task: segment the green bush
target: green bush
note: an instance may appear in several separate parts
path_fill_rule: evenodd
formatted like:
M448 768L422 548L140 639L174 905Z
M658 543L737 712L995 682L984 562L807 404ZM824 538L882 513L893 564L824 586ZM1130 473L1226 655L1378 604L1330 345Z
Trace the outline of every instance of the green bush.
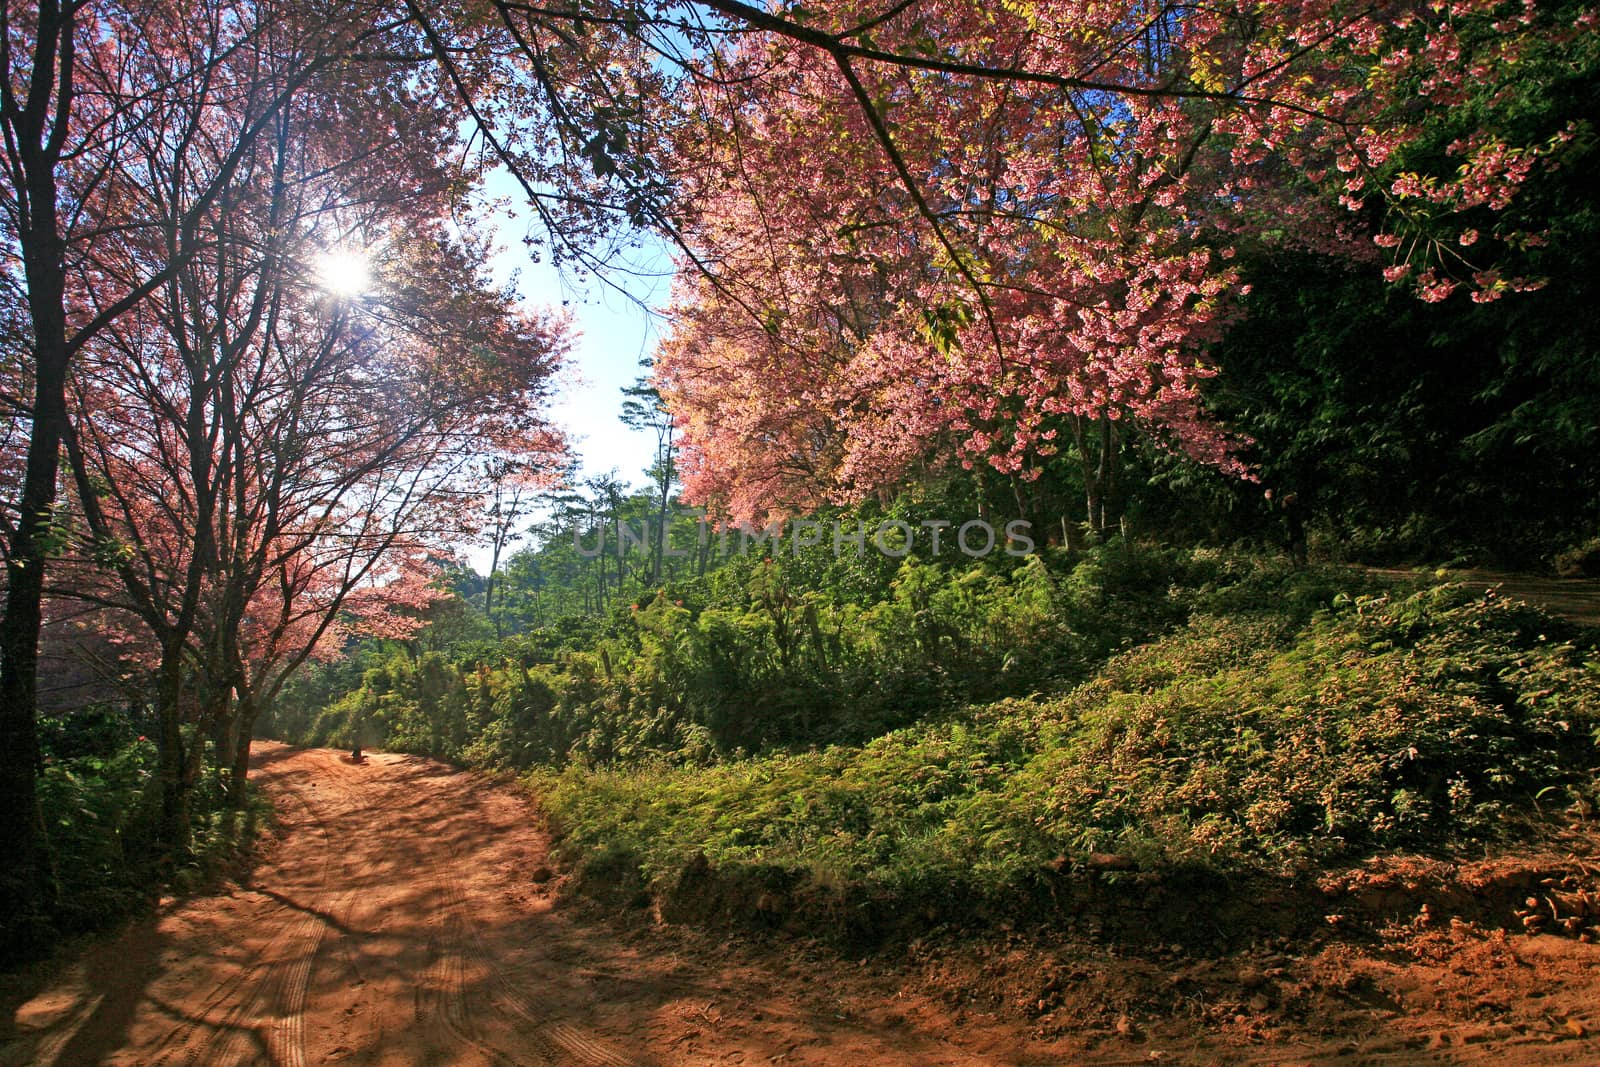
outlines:
M367 744L477 763L524 768L576 760L592 766L656 758L696 764L728 755L862 742L877 735L972 704L1039 691L1059 691L1087 677L1111 654L1182 624L1196 596L1244 579L1250 567L1231 575L1227 556L1115 544L1074 556L1063 553L951 565L911 558L874 564L885 573L840 583L837 561L825 567L810 558L737 559L699 584L700 598L661 592L649 601L627 606L580 651L552 635L520 635L487 651L476 641L451 653L396 649L379 658L366 653L358 684L311 712L282 710L277 721L291 740L348 745L360 733ZM302 692L324 694L327 687L308 683Z
M106 917L124 914L148 894L148 875L142 860L153 834L153 811L147 792L156 764L155 746L141 737L108 756L47 757L38 787L46 834L52 846L59 904L56 920L66 930L86 929L104 921Z
M587 884L616 883L630 900L646 882L662 892L699 861L758 886L776 881L823 895L958 908L1025 898L1047 862L1112 851L1151 866L1285 872L1304 864L1398 848L1452 848L1514 832L1543 797L1593 791L1600 684L1592 638L1533 610L1451 587L1416 589L1343 568L1310 568L1218 550L1181 551L1113 542L1088 552L954 565L910 558L861 579L847 598L816 560L738 560L700 582L686 599L665 590L586 631L581 649L559 636L523 635L464 658L404 648L366 659L359 685L321 710L312 739L344 743L360 729L372 743L485 765L529 769Z
M171 866L156 866L152 860L160 799L155 777L158 761L154 743L136 735L106 755L46 756L38 788L45 833L51 846L56 902L53 919L59 930L74 931L97 928L142 906L166 882L181 890L191 890L215 878L238 860L267 812L266 804L252 794L244 811L229 809L223 784L214 774L203 777L190 800L193 831L189 851ZM115 736L117 730L94 731L98 737Z
M1300 599L1286 596L1238 616L1200 615L1171 635L1115 656L1092 678L1063 697L1009 700L888 733L863 744L742 759L694 769L660 761L624 767L536 773L533 780L575 861L600 850L628 856L659 889L702 853L715 868L785 868L814 888L939 905L1005 899L1055 857L1111 850L1146 865L1285 872L1305 863L1404 847L1452 848L1514 834L1549 790L1594 792L1600 722L1600 672L1592 639L1537 611L1443 586L1409 595L1326 598L1326 609L1306 619Z
M1493 836L1548 786L1591 786L1596 757L1593 731L1600 719L1600 680L1564 624L1525 608L1443 587L1398 600L1374 597L1317 620L1285 649L1249 654L1242 645L1261 625L1196 620L1182 639L1134 652L1072 698L1069 730L1029 773L1044 811L1041 826L1078 849L1120 849L1198 863L1268 862L1362 850L1449 844ZM1197 669L1196 653L1215 669Z
M1600 577L1600 537L1594 537L1559 553L1554 557L1553 564L1557 574L1569 578L1589 578Z

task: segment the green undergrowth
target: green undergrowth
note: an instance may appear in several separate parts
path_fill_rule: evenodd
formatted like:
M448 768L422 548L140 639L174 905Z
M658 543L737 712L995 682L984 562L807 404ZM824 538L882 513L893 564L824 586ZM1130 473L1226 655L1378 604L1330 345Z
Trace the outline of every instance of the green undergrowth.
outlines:
M1397 849L1445 851L1536 831L1540 813L1587 807L1600 765L1600 659L1593 635L1528 607L1451 586L1354 596L1337 590L1349 577L1309 572L1224 584L1199 596L1185 626L1109 658L1091 678L1062 694L1015 698L965 709L854 744L689 766L666 760L599 768L536 771L530 777L584 886L635 885L664 895L698 869L784 887L798 899L865 900L957 913L990 911L997 901L1035 899L1046 874L1106 852L1144 868L1282 874L1308 866Z
M867 742L892 730L945 718L972 706L1035 693L1061 693L1091 677L1111 656L1180 627L1196 609L1231 614L1270 601L1283 619L1303 620L1353 579L1352 572L1295 571L1284 562L1229 553L1114 542L1075 554L1055 549L1023 560L889 560L857 589L805 557L737 558L697 585L666 591L615 612L602 629L578 640L547 630L437 651L414 647L368 648L342 685L314 686L275 712L273 734L303 745L365 745L510 770L573 765L626 767L659 760L688 765Z
M169 861L153 860L159 794L156 783L157 753L154 744L125 725L91 708L71 721L50 720L44 741L45 754L38 788L42 818L52 851L55 904L50 918L56 931L75 932L100 928L146 906L163 888L187 893L206 888L237 868L270 816L270 804L252 789L242 811L227 806L224 784L212 774L200 780L191 799L191 841L184 855Z

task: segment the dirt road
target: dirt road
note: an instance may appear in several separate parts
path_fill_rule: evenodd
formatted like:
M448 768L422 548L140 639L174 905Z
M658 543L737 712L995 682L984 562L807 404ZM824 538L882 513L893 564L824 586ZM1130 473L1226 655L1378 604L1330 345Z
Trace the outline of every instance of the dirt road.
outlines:
M542 835L527 800L514 789L422 759L380 753L355 766L340 754L262 744L256 759L258 780L277 805L282 827L248 884L221 895L165 904L157 915L97 944L8 998L10 1040L0 1046L0 1065L58 1065L421 1064L546 1064L582 1067L739 1062L932 1064L1015 1063L1030 1057L1004 1045L1005 1034L973 1034L954 1042L907 1022L915 1006L901 1004L894 1020L858 1018L827 984L724 956L708 959L703 942L678 952L670 935L650 934L646 944L604 924L580 923L556 903Z
M561 900L535 812L519 789L418 758L379 754L356 766L338 753L260 745L256 775L280 812L280 826L249 882L220 895L165 902L156 915L69 951L54 963L0 979L0 1066L321 1064L611 1067L773 1063L881 1066L1120 1064L1600 1064L1600 945L1444 920L1402 923L1358 940L1250 947L1233 955L1128 954L1114 946L1001 930L971 943L912 942L904 960L845 960L792 935L741 943L657 922L645 908L616 919ZM1594 855L1575 867L1586 881L1600 866ZM1412 881L1403 862L1383 883Z
M1587 578L1562 578L1479 569L1446 571L1392 567L1362 567L1368 573L1393 579L1442 578L1461 583L1474 592L1494 590L1501 596L1530 603L1550 612L1587 626L1600 626L1600 582Z

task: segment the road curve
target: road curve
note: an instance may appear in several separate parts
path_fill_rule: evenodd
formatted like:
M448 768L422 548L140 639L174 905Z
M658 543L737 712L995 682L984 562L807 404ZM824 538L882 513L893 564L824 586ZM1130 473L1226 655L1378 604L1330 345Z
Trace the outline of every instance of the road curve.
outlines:
M0 1048L2 1064L303 1065L336 1062L379 1064L536 1064L628 1067L653 1061L622 1049L644 1020L605 1013L585 970L562 959L581 955L551 915L550 901L527 878L528 868L542 863L544 843L526 803L515 792L424 759L380 754L357 766L337 752L299 750L262 744L255 773L279 811L279 837L247 884L223 896L169 904L159 916L90 951L15 1013L18 1035Z
M642 911L635 930L582 921L558 904L547 866L547 841L527 796L513 786L416 757L377 753L358 766L341 753L260 743L254 763L256 780L275 804L279 823L249 881L220 895L165 901L157 913L13 982L3 993L9 1024L0 1034L0 1067L315 1065L319 1064L610 1067L716 1063L860 1063L944 1065L1020 1062L1015 1056L960 1047L947 1036L855 1018L808 975L787 973L659 941Z

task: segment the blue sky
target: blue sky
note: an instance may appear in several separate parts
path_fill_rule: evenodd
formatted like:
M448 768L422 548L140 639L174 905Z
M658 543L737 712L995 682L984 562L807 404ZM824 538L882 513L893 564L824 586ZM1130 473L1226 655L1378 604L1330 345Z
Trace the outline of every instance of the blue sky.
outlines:
M669 296L671 260L665 245L654 239L622 256L609 285L594 279L584 281L563 275L545 260L533 263L521 239L526 226L514 208L496 214L498 251L491 263L497 285L516 278L518 291L527 305L563 307L571 313L576 336L567 367L560 379L552 413L555 421L568 433L573 452L582 460L582 475L593 476L615 469L621 478L642 488L655 446L654 435L628 430L619 420L623 389L640 376L640 360L651 355L663 322L645 309L664 306ZM509 182L491 182L488 191L516 204ZM487 568L487 552L471 551L468 559L481 572ZM634 300L615 289L621 285Z
M643 484L643 471L653 459L654 435L630 430L619 421L623 390L641 375L640 360L652 354L662 322L626 296L597 281L580 284L562 276L546 263L530 264L519 248L499 258L520 265L519 288L528 304L562 306L572 314L576 337L567 367L559 381L553 416L569 435L575 452L581 457L584 475L596 475L615 468L625 480ZM668 279L627 278L629 292L651 308L666 301ZM661 253L657 270L666 270L670 261Z
M632 384L641 373L640 361L652 353L662 324L660 318L645 309L662 307L669 297L671 260L666 244L650 236L641 247L620 252L608 284L593 278L581 279L554 269L546 256L534 263L521 237L527 228L515 206L521 191L502 175L490 180L486 193L501 198L504 205L493 217L498 250L491 263L496 284L503 284L515 277L518 291L528 305L563 308L571 313L576 336L568 366L559 383L553 415L570 435L574 451L582 458L584 475L596 475L615 468L624 479L643 484L643 472L653 459L654 436L629 430L620 423L621 389Z

